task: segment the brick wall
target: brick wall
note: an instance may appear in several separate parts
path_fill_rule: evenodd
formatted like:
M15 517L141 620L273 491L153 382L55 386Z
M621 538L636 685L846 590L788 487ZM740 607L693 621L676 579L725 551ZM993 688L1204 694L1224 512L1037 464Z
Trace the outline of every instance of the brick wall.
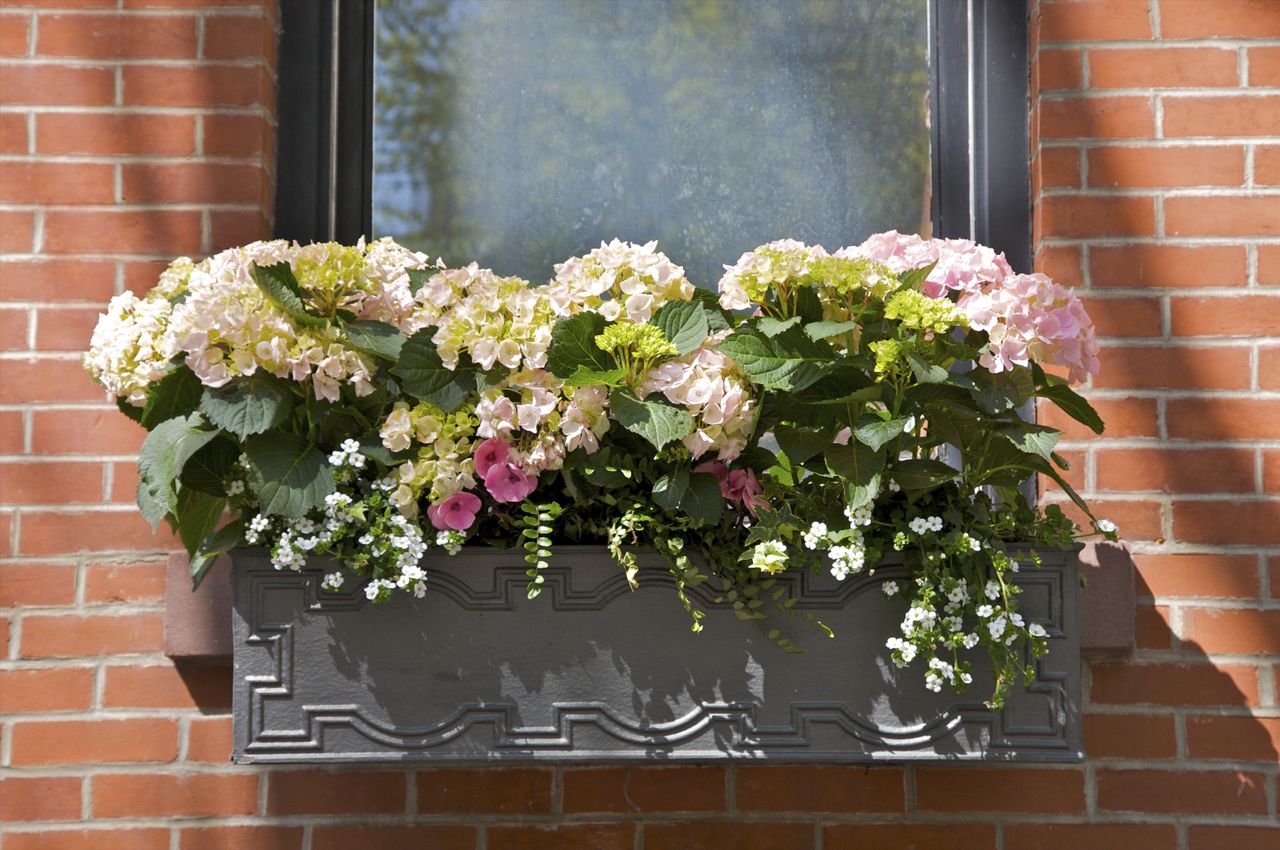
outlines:
M1243 850L1280 846L1276 788L1280 745L1280 37L1280 2L1111 0L1103 2L1032 1L1036 264L1061 280L1084 287L1104 337L1104 370L1091 395L1110 425L1104 438L1087 440L1066 422L1078 482L1130 539L1139 569L1138 650L1132 657L1093 659L1086 680L1086 765L1025 768L714 767L458 770L267 770L230 767L229 675L220 669L175 669L161 653L161 568L170 540L152 535L132 507L133 459L143 433L104 403L77 364L98 309L121 288L145 289L173 253L205 253L269 231L273 11L252 0L7 2L0 13L0 498L0 848L262 848L288 850L358 847L824 850L915 848Z

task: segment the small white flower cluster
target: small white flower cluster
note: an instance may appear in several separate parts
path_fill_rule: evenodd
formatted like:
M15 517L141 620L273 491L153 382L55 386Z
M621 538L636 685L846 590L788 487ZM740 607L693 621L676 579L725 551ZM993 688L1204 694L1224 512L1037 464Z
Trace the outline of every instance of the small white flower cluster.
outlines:
M437 533L436 540L436 544L445 550L451 556L458 554L461 550L465 541L465 535L460 532L452 530L444 530Z
M349 467L354 470L362 470L367 462L367 458L360 450L360 443L353 439L346 439L341 444L339 449L331 452L328 459L331 466L340 469L344 467Z
M907 524L914 534L921 536L931 531L936 533L942 531L943 525L942 519L937 516L931 516L927 517L916 517Z
M936 693L940 692L944 683L955 685L957 678L966 685L972 682L972 675L966 671L957 671L954 665L939 658L935 657L930 659L925 678L926 688Z
M335 591L340 590L344 582L344 575L340 572L336 571L325 575L321 585L324 590Z
M811 551L819 548L819 545L827 542L828 527L825 523L814 521L810 527L802 536L804 546Z
M760 542L753 548L750 567L762 573L771 574L782 572L786 567L788 558L785 544L776 540Z
M271 526L270 519L263 515L258 515L251 519L246 527L243 536L246 543L250 545L255 545L259 543L263 533L269 531Z

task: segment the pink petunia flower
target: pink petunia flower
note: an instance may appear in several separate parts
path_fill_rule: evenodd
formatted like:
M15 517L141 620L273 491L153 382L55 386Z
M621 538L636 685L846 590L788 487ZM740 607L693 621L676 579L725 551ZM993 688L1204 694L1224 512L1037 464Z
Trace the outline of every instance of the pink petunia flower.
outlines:
M525 474L518 466L509 462L501 462L490 467L483 477L485 486L497 501L507 503L517 503L522 501L536 488L538 481L537 476Z
M476 474L483 479L494 465L507 463L509 456L509 449L506 443L496 438L491 438L478 443L473 456Z
M754 517L759 508L768 508L768 503L760 495L764 489L751 469L739 469L730 471L724 463L713 461L701 464L694 468L695 472L709 473L715 476L719 482L722 494L728 501L743 505Z
M465 531L472 526L481 507L481 500L473 494L466 492L457 492L438 504L429 506L427 510L428 517L435 528L441 530Z

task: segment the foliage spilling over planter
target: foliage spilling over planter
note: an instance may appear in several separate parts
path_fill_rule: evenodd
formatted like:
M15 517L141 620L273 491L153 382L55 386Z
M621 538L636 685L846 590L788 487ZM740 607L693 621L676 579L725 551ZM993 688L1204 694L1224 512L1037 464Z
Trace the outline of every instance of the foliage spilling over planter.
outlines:
M118 295L96 328L85 364L127 413L151 431L140 452L138 506L153 525L168 519L189 550L197 583L218 555L243 543L267 546L277 568L299 569L311 554L335 554L346 566L325 579L331 589L359 581L370 600L428 592L422 557L432 546L453 553L469 542L525 549L530 597L537 596L555 543L606 542L632 585L645 577L629 548L640 543L663 554L694 632L704 616L689 589L703 584L786 649L801 649L779 622L792 616L826 627L796 605L775 577L786 570L823 570L840 579L874 569L887 554L902 553L911 580L883 586L911 600L898 635L884 637L900 667L920 660L929 690L971 683L970 651L991 653L995 705L1046 647L1044 627L1021 616L1003 544L1014 540L1066 548L1079 530L1055 505L1039 511L1018 488L1032 472L1056 479L1098 531L1113 537L1061 477L1056 430L1024 421L1018 409L1038 396L1100 433L1097 413L1068 386L1098 369L1093 326L1075 295L1041 275L1015 275L1001 255L966 240L931 240L889 232L833 253L786 239L756 248L725 269L718 295L696 287L655 245L614 242L556 265L551 281L539 286L471 265L455 269L387 240L354 245L259 242L203 260L177 259L145 297Z

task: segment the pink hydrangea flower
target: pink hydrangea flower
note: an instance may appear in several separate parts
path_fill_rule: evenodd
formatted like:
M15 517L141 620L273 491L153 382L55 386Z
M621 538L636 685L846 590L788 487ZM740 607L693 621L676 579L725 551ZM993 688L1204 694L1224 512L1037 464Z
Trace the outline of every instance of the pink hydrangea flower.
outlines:
M990 284L999 284L1014 273L1003 255L988 247L966 239L939 239L925 240L915 235L891 231L873 235L856 247L839 249L834 256L843 257L856 256L882 263L896 274L936 263L920 290L931 297L941 297L949 290L974 291Z
M481 505L481 500L473 494L466 492L457 492L438 504L429 506L427 510L428 517L435 528L441 530L465 531L473 525Z
M536 488L538 481L537 476L527 474L514 464L506 461L492 465L483 477L486 488L498 502L515 503L523 501Z
M473 456L475 472L483 479L493 466L507 462L510 455L509 448L504 441L494 438L489 438L477 445Z

